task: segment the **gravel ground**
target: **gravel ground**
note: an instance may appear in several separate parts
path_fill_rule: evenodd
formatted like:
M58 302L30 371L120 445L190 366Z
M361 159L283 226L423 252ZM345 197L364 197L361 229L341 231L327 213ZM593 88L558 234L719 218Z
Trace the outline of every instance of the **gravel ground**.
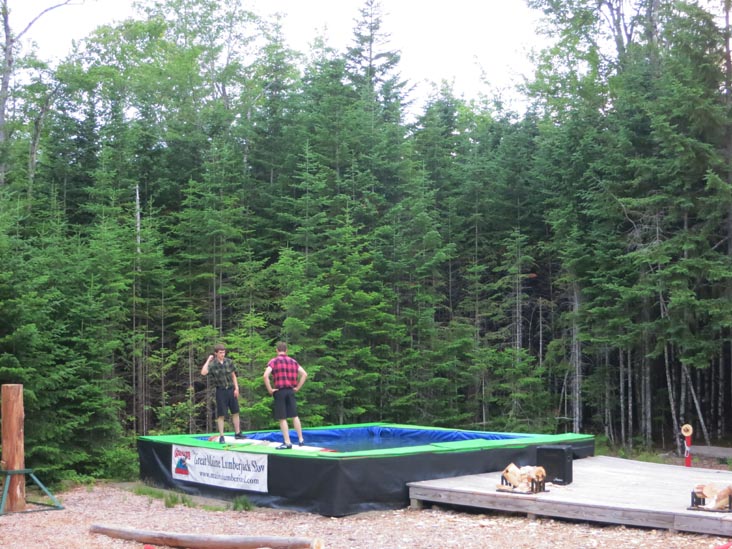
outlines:
M340 518L330 518L314 514L259 508L247 511L235 511L224 507L225 502L191 497L193 506L180 504L167 508L163 500L134 493L135 484L98 483L93 486L80 486L55 495L65 509L0 515L0 547L5 548L143 548L143 543L118 539L90 532L91 525L99 525L174 533L291 537L320 540L325 548L336 549L493 548L647 548L700 549L721 547L732 541L732 529L729 538L558 520L545 518L529 519L523 515L433 507L421 510L374 511Z
M321 540L325 548L353 549L366 548L501 548L505 547L548 548L696 548L716 548L731 540L718 537L544 519L529 520L525 516L436 508L417 510L375 511L339 518L330 518L312 514L259 508L249 511L215 510L196 499L196 507L183 506L167 507L162 500L133 493L129 486L98 484L92 487L77 487L56 496L64 506L63 510L11 514L0 517L0 547L47 548L142 548L142 543L117 539L89 532L93 524L189 534L295 537Z

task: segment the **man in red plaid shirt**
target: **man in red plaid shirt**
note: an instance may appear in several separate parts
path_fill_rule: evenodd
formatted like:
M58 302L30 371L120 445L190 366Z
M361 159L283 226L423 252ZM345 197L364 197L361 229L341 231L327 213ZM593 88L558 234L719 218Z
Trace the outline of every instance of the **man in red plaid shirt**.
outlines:
M270 360L263 375L264 383L269 393L274 399L274 418L279 422L284 441L277 449L292 449L292 444L290 438L288 423L288 418L293 418L293 426L297 432L299 447L304 445L301 423L297 411L297 405L295 395L305 383L308 373L299 365L297 361L287 355L287 343L279 342L276 347L278 356ZM274 379L274 389L270 381L271 374Z

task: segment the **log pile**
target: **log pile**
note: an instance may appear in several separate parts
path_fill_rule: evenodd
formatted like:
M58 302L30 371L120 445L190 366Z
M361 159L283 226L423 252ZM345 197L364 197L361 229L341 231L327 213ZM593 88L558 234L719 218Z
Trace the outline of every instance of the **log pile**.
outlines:
M732 485L723 485L712 483L698 484L694 487L694 497L704 503L697 508L719 511L721 510L730 511L730 499L732 496Z
M546 477L546 472L544 468L540 466L526 466L519 468L514 463L510 463L502 472L502 484L498 485L497 489L503 491L512 491L530 493L535 493L544 490L544 485Z

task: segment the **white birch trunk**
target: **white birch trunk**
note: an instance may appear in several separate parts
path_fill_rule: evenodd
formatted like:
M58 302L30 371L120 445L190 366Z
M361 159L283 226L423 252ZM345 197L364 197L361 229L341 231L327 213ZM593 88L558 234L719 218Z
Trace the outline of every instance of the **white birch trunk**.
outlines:
M620 433L621 440L620 441L622 446L625 446L627 441L626 432L626 420L625 397L626 389L625 378L626 372L624 351L621 349L619 352L619 380L618 384L619 390L620 425L621 432Z
M570 361L573 371L573 385L572 389L573 403L573 432L577 433L581 432L582 424L582 363L581 350L580 331L578 323L576 319L580 308L580 294L578 285L575 281L572 285L572 300L573 318L571 330L571 344Z

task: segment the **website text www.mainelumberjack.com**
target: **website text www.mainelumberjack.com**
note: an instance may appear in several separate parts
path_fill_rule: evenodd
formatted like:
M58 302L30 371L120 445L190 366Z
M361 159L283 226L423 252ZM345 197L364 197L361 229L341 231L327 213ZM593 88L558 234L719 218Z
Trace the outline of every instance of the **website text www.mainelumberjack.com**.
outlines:
M230 474L226 475L222 475L203 471L199 474L204 478L208 478L221 481L233 482L247 484L257 485L260 483L260 479L256 478L244 478L236 476Z

